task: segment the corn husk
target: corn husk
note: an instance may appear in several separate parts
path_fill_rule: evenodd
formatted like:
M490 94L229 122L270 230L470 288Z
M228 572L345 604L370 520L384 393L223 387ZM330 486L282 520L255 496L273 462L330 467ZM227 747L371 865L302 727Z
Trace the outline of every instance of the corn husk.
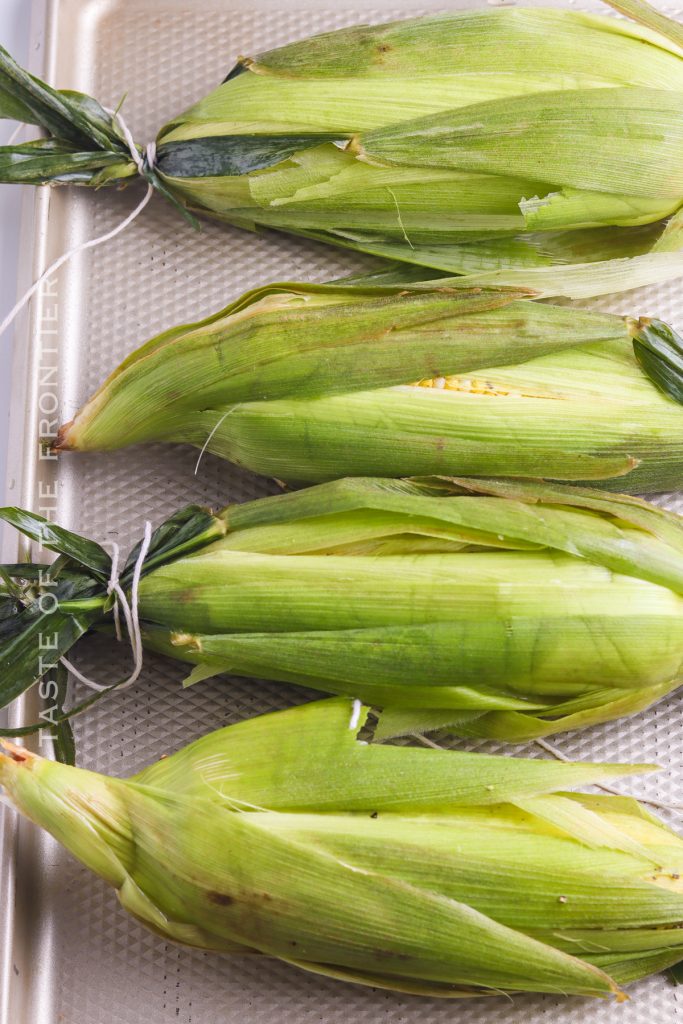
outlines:
M528 991L624 998L621 985L670 966L683 959L683 843L632 799L567 793L568 788L644 770L649 766L566 764L362 743L356 737L368 713L348 700L332 700L266 716L217 731L124 781L48 761L11 744L0 755L0 783L19 810L51 833L81 861L115 887L122 906L163 938L222 953L260 953L333 978L421 995L458 997Z
M503 475L585 481L629 492L652 492L679 488L683 479L683 349L675 333L662 324L532 301L548 293L522 288L468 287L455 280L400 286L371 282L321 286L280 283L249 293L204 321L166 331L130 355L60 433L57 450L108 450L150 441L188 442L257 472L288 481L315 482L346 476Z
M143 567L137 602L144 645L192 665L187 685L224 672L286 682L360 699L382 708L378 736L448 728L462 735L521 741L636 713L678 687L683 670L683 529L679 518L635 499L571 487L494 481L402 481L368 479L342 481L230 507L216 517L190 508L160 527ZM5 566L1 577L15 581L0 610L4 623L0 652L2 704L33 683L38 665L46 673L86 630L111 624L113 599L109 596L110 558L102 549L25 512L5 510L1 517L65 556L46 580L43 567ZM137 555L132 552L121 583L130 588ZM58 607L38 599L46 589L58 599ZM48 652L38 646L45 635L56 638Z
M207 214L247 228L274 228L450 274L495 273L497 282L515 283L518 269L534 270L541 280L553 282L567 262L590 271L591 295L648 283L655 265L661 280L682 274L679 209L683 200L683 30L639 0L612 4L641 24L569 10L504 8L450 13L373 26L361 25L311 38L256 56L242 56L222 84L158 131L155 160L140 146L143 177L182 210ZM0 180L118 186L139 174L119 122L90 97L53 89L26 74L3 50L0 54L0 115L40 125L48 138L0 150Z

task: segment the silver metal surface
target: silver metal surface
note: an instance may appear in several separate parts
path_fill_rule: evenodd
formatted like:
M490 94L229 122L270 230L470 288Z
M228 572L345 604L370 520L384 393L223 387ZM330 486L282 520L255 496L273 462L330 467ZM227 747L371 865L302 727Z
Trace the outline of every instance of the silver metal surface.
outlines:
M256 283L281 278L323 281L364 266L360 257L276 236L253 235L209 223L194 232L169 205L157 198L127 233L65 267L18 328L14 375L10 477L12 501L56 516L63 525L127 547L138 538L148 517L155 523L189 500L218 505L267 493L273 486L207 456L194 476L195 451L158 446L104 455L65 457L58 464L39 458L40 419L67 420L123 356L157 330L207 314ZM524 1021L580 1024L587 1017L596 1024L673 1024L683 1007L683 997L661 976L631 987L632 1001L624 1006L545 996L452 1003L398 996L314 977L263 958L224 958L171 946L125 915L112 892L34 828L6 812L0 840L0 1024L286 1024L407 1021L423 1024L511 1024ZM125 94L124 114L138 142L154 138L157 128L221 80L238 54L257 52L310 33L364 20L380 20L444 7L407 0L376 0L369 11L356 0L312 0L49 0L36 4L34 70L60 86L92 91L105 105L116 106ZM80 765L122 776L221 724L300 700L306 695L285 686L230 679L208 682L182 693L180 667L148 655L142 681L135 689L102 703L76 726ZM651 798L681 802L681 698L674 696L638 718L559 738L557 745L574 758L659 762L666 767L657 777L634 782L629 790ZM41 190L26 197L22 282L33 280L42 266L73 244L109 230L131 210L141 194L137 186L120 193L99 195L73 190ZM600 303L604 309L657 315L683 328L683 310L678 283ZM102 641L85 640L74 655L86 671L105 681L128 654ZM14 717L33 719L39 710L34 696L22 701ZM13 561L17 550L11 542L2 555ZM546 757L534 746L517 752Z

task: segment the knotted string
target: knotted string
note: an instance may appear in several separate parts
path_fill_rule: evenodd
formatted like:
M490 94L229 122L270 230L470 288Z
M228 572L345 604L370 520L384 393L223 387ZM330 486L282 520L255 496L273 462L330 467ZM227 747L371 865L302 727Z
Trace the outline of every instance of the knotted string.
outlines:
M40 276L18 301L0 325L0 338L18 315L44 283L66 263L76 255L112 239L125 230L142 212L148 204L154 192L154 186L148 181L147 191L143 199L123 221L113 229L98 237L77 245L56 259ZM147 144L144 158L135 143L128 127L120 112L104 108L119 125L133 161L140 175L146 179L148 173L154 169L156 162L156 143Z
M121 640L120 612L122 610L131 647L134 663L133 671L127 679L119 685L116 689L126 689L132 686L140 676L143 665L143 651L141 629L139 619L139 587L143 565L148 553L152 537L152 525L148 520L145 525L145 531L139 554L135 564L131 586L130 602L120 582L119 571L119 545L113 544L112 567L106 595L115 597L114 611L117 639ZM66 657L61 657L61 662L79 681L90 688L99 692L109 689L112 684L102 684L83 675Z
M119 110L111 110L108 108L102 108L115 119L121 130L133 160L141 176L146 177L148 171L153 171L156 164L156 143L152 142L148 143L145 149L145 157L143 158L125 121Z

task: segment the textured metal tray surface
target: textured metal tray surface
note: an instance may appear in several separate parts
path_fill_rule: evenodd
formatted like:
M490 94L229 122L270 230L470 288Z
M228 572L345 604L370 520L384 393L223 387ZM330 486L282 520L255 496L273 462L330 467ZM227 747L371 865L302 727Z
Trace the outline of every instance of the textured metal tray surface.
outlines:
M241 291L269 279L325 280L364 266L359 257L275 236L258 236L207 223L196 233L164 201L156 199L137 222L116 240L71 262L45 290L18 334L14 384L10 479L15 501L55 514L64 525L126 548L139 536L147 517L156 523L188 500L217 505L269 493L273 485L206 457L195 476L196 453L188 449L156 447L49 462L38 458L37 438L54 406L66 420L126 353L158 329L214 311ZM631 987L632 1001L622 1006L546 996L450 1003L399 996L314 977L264 958L224 958L172 946L146 931L118 907L114 893L34 828L6 813L2 835L0 1024L206 1024L395 1021L436 1024L456 1018L464 1024L513 1024L527 1020L576 1024L588 1017L597 1024L668 1024L683 1017L683 996L661 976ZM301 36L363 20L374 21L444 8L411 0L376 0L370 10L353 0L100 0L47 0L45 36L41 30L42 4L37 4L35 67L55 84L92 92L112 107L126 94L124 112L137 140L153 139L158 126L220 81L238 53L254 53ZM284 686L224 678L181 692L182 669L149 655L139 686L98 706L76 726L80 765L122 776L219 725L304 699L306 694ZM629 791L665 801L679 800L683 739L680 727L681 699L675 695L644 716L560 738L557 744L572 758L655 761L665 766L657 777L633 782ZM23 263L24 281L68 246L113 228L139 199L135 189L105 197L65 190L42 191L26 199ZM658 315L683 328L683 305L677 284L602 302L603 308ZM86 640L75 655L85 670L105 680L118 653L103 641ZM15 541L5 539L5 556L16 557ZM30 698L16 714L35 715ZM547 756L532 746L517 751L532 756Z

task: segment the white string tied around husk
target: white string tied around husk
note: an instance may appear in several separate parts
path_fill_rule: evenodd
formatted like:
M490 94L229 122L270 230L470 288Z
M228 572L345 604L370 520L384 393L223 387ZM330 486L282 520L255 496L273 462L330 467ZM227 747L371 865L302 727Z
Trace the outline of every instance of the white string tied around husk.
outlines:
M104 108L118 124L133 161L139 173L147 182L147 189L144 197L129 215L114 228L102 235L77 245L53 261L21 297L12 309L0 324L0 338L44 283L64 265L75 256L112 239L121 233L136 220L149 203L155 190L154 186L148 179L148 174L153 171L156 165L156 142L150 142L145 148L143 156L135 142L129 129L120 112Z
M120 582L119 569L120 552L118 544L113 544L112 565L110 578L107 587L107 596L114 596L114 617L117 639L122 641L122 634L119 613L123 613L134 662L133 670L127 679L116 687L121 690L129 688L139 679L143 666L143 650L141 628L139 618L139 587L143 566L148 553L152 538L152 524L147 520L143 539L134 569L129 600ZM88 687L99 692L109 689L112 684L103 684L89 678L79 671L66 657L61 657L61 662L75 678Z

